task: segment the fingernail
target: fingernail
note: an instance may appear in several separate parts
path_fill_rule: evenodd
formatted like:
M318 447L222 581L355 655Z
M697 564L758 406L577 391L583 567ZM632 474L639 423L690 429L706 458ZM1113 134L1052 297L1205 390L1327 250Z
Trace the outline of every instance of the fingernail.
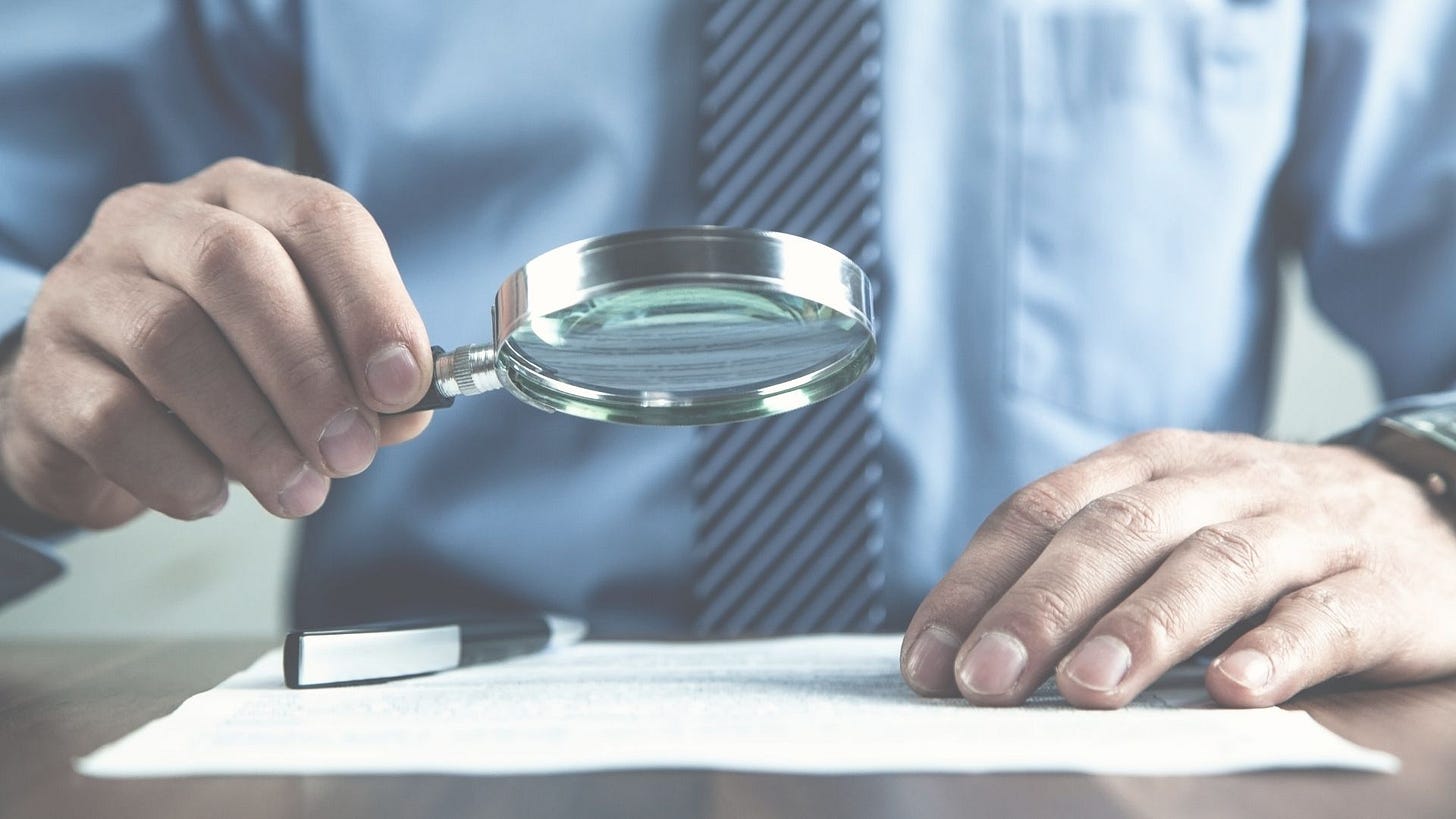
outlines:
M987 696L999 696L1007 693L1015 686L1027 663L1027 653L1021 642L1013 636L1000 632L988 632L981 637L966 656L959 669L959 677L963 687L976 694Z
M1250 690L1259 690L1266 686L1272 678L1273 671L1271 659L1263 652L1253 649L1242 649L1220 659L1217 664L1220 671L1240 686Z
M906 667L907 680L914 689L926 692L940 692L954 689L953 669L955 656L962 642L960 638L942 627L932 625L923 629L912 644L907 654Z
M330 471L342 476L352 475L362 471L371 463L377 449L377 434L357 409L351 408L336 415L325 427L318 443L320 452L325 464Z
M328 479L316 471L308 464L304 464L279 493L278 500L284 514L290 517L302 517L314 512L322 505L329 487Z
M1110 635L1100 635L1089 640L1076 649L1064 668L1065 674L1079 685L1090 690L1101 692L1111 691L1119 686L1129 670L1132 658L1128 647L1122 640Z
M398 406L410 403L416 399L420 383L420 369L415 358L403 344L397 344L376 352L366 364L365 373L367 383L375 399L383 405Z

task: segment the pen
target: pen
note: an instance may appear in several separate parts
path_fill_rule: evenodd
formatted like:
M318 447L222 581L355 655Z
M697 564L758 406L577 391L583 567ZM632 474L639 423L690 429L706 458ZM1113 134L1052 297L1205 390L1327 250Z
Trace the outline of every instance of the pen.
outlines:
M585 622L551 614L496 615L478 620L449 620L385 622L344 629L290 631L284 643L284 676L287 687L296 689L382 682L500 660L581 641L587 631Z

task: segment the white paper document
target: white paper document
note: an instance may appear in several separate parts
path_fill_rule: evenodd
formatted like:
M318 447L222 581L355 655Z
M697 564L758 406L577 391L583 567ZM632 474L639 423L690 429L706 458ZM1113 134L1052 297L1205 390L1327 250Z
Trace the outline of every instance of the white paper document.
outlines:
M905 687L898 669L899 636L833 636L702 643L588 643L509 661L380 685L298 691L283 687L279 652L273 651L216 688L192 697L170 714L77 762L80 771L96 777L131 777L242 774L408 773L527 774L617 769L712 769L821 774L900 772L1070 771L1146 775L1205 774L1270 768L1323 767L1392 771L1399 765L1394 756L1354 746L1298 711L1209 709L1197 668L1174 674L1127 710L1096 712L1070 709L1049 689L1025 708L975 708L958 699L922 699Z

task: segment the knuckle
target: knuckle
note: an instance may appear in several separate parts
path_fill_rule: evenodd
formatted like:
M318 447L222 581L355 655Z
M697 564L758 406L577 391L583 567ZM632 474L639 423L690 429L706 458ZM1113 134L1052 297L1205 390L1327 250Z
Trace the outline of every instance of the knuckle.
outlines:
M1252 480L1272 488L1283 486L1290 458L1274 449L1281 444L1273 443L1256 435L1242 432L1221 432L1213 435L1215 445L1209 450L1209 457L1230 470L1246 470Z
M1094 499L1078 514L1088 527L1111 534L1118 539L1128 538L1140 542L1155 538L1163 529L1160 516L1151 504L1138 495L1127 492L1120 492Z
M192 258L197 276L203 284L209 285L244 270L267 252L268 235L265 229L243 218L218 209L200 218L192 246Z
M133 362L145 367L152 365L174 353L188 349L204 334L210 320L197 304L183 294L148 299L130 318L124 331L124 344Z
M67 442L80 454L95 456L113 452L121 447L131 425L129 421L137 409L137 397L129 390L121 388L97 389L70 405L69 421L65 426L64 434Z
M1079 511L1079 506L1070 496L1054 488L1046 481L1039 481L1016 491L1003 506L1004 516L1015 524L1024 527L1045 538L1055 534L1069 519Z
M1340 595L1325 587L1317 585L1300 588L1292 592L1285 598L1291 606L1295 606L1306 614L1322 622L1331 629L1332 637L1343 643L1348 643L1360 636L1351 611L1347 603Z
M1301 505L1307 508L1328 502L1333 495L1308 492L1311 482L1308 474L1294 458L1278 457L1268 457L1260 460L1258 467L1260 474L1256 477L1261 479L1270 486L1268 493L1279 498L1284 503L1291 505ZM1331 515L1326 520L1339 520L1338 516Z
M94 215L95 222L100 223L111 221L116 217L129 209L129 202L135 194L134 188L129 187L116 190L108 194L101 200L96 209Z
M1266 479L1293 495L1303 494L1302 490L1308 485L1305 474L1296 464L1293 459L1282 457L1268 457L1260 460L1260 467Z
M1164 450L1176 448L1184 443L1192 433L1188 431L1175 428L1154 428L1138 432L1129 438L1129 442L1140 448L1154 450Z
M341 380L332 356L324 352L319 352L301 356L287 365L280 376L283 384L289 395L307 396L316 401L325 396L331 396L337 392Z
M205 172L230 177L255 172L265 167L260 163L244 156L232 156L217 161L207 168Z
M266 456L285 449L292 450L292 443L271 416L255 420L241 437L244 447L244 453L250 462L261 462Z
M945 623L958 621L967 612L984 613L994 599L986 585L979 577L953 571L938 583L921 603L918 612L927 616L931 622Z
M369 217L362 204L344 191L322 182L314 182L288 204L281 216L282 223L289 232L299 234L314 234L360 224Z
M141 208L153 205L165 196L166 186L157 183L143 182L118 189L105 196L98 205L95 212L94 220L99 223L113 223L118 220L126 218Z
M1112 618L1116 623L1115 629L1131 638L1131 643L1141 643L1153 651L1164 651L1181 643L1187 628L1186 617L1179 612L1186 610L1172 601L1159 597L1141 596L1126 600Z
M99 244L93 233L88 232L77 241L56 264L51 270L42 286L41 297L47 293L46 286L57 280L74 276L81 277L90 275L89 271L96 268L102 254L97 246ZM42 299L38 296L37 303Z
M72 332L77 312L73 303L62 294L55 293L53 288L60 287L59 278L52 274L43 284L20 330L19 344L16 349L15 370L20 369L18 362L23 360L23 354L34 352L39 346L53 351L53 344Z
M1257 448L1267 446L1271 443L1258 435L1246 432L1229 431L1218 433L1218 439L1227 445L1236 448Z
M380 325L387 324L377 316L376 300L368 288L357 286L357 278L352 284L346 280L351 270L341 267L338 272L320 278L328 284L330 313L341 317L336 329L344 336L346 349L350 348L355 340L377 338L387 340L401 337ZM367 342L366 347L371 353L375 345Z
M1245 535L1220 525L1212 525L1201 528L1188 538L1187 544L1194 554L1217 567L1223 576L1232 571L1238 580L1249 581L1257 579L1266 562L1260 548Z
M1046 645L1056 644L1066 635L1074 631L1078 624L1074 602L1066 590L1038 583L1023 588L1014 599L1012 613L1008 618L1014 632L1024 635L1034 635Z

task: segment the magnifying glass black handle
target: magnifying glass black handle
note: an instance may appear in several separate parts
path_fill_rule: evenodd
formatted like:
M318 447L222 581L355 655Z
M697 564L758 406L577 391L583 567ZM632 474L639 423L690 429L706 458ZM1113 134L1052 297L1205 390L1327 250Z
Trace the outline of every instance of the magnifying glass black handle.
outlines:
M454 396L446 396L439 391L439 380L432 375L429 389L420 401L408 409L394 413L389 413L385 415L399 415L423 411L441 409L451 407L455 400ZM445 353L445 349L437 345L431 348L432 362L438 362Z

